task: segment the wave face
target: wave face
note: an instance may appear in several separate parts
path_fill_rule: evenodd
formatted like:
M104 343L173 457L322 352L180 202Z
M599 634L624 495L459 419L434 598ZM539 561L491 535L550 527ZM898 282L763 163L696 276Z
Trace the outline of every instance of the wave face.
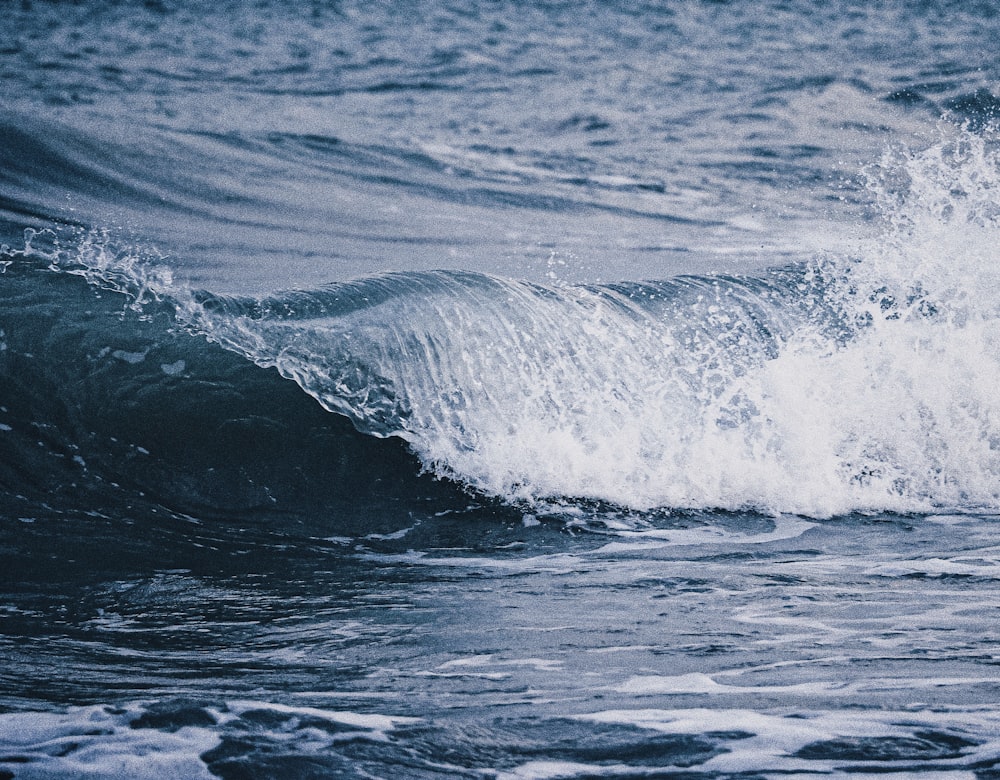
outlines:
M0 289L0 510L10 517L84 516L79 534L58 535L50 544L92 547L99 532L96 517L118 517L108 531L112 555L126 555L130 540L159 565L171 546L151 550L128 529L133 517L170 522L181 519L268 519L287 526L308 522L325 531L332 517L343 534L396 530L401 521L375 507L393 506L397 511L410 506L467 501L460 491L418 475L420 465L400 440L380 440L360 434L341 416L328 414L295 385L181 328L171 302L146 300L143 306L108 289L91 286L74 274L56 273L42 261L41 236L27 250L34 260L5 250ZM108 554L94 549L95 560Z
M923 152L899 153L871 181L883 209L884 234L850 258L830 257L747 276L685 276L657 282L570 286L542 285L459 271L393 273L266 297L221 296L192 290L129 248L117 248L95 233L60 248L39 249L33 239L21 254L47 258L55 267L128 295L137 317L151 307L166 307L178 325L287 378L366 435L404 439L427 471L512 503L593 500L634 508L728 508L827 515L858 510L926 511L931 508L994 509L1000 506L1000 411L995 249L998 212L991 195L998 178L998 155L987 136L963 133Z

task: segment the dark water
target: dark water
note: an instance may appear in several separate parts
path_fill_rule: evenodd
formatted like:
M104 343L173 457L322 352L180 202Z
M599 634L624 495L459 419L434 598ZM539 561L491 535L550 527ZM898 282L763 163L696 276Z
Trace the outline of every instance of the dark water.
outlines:
M992 3L481 3L165 2L6 3L0 55L0 778L598 778L910 777L989 780L1000 775L1000 545L1000 325L997 13Z

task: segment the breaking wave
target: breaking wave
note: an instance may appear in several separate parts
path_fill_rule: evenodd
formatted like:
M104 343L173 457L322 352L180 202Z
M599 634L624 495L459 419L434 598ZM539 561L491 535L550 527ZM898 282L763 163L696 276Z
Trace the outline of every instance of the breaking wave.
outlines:
M660 281L578 286L542 285L459 271L394 273L264 297L224 297L176 283L163 267L95 232L66 243L29 233L24 250L5 250L6 262L46 264L127 296L126 317L168 316L169 324L281 374L368 437L404 439L425 470L485 494L516 502L595 500L639 509L711 507L827 515L857 510L925 511L933 508L1000 509L1000 302L997 264L1000 164L990 133L962 133L922 151L893 151L871 177L883 227L879 239L862 242L852 257L825 257L749 276L686 276Z

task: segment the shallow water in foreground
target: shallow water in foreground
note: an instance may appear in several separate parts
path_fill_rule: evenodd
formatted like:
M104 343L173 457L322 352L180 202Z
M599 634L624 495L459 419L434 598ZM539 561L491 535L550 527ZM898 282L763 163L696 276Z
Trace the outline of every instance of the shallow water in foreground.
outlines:
M372 539L320 538L314 532L165 520L150 542L173 552L160 571L140 571L111 552L97 572L52 544L60 563L22 571L18 593L4 593L4 688L30 695L5 695L3 768L22 778L125 771L130 776L314 777L649 777L878 776L993 777L1000 759L997 657L998 552L994 518L973 516L849 517L829 521L706 514L663 516L643 530L613 531L471 507L443 515L412 513L412 525ZM27 715L42 702L62 705L57 711ZM36 520L31 532L49 536L55 530Z

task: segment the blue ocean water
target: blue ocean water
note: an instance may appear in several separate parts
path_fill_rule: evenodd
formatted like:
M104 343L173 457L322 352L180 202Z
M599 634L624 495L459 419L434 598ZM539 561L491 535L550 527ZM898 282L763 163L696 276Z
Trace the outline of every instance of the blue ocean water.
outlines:
M64 2L1 3L0 82L0 778L545 778L1000 777L1000 363L999 15L993 3L605 2Z

